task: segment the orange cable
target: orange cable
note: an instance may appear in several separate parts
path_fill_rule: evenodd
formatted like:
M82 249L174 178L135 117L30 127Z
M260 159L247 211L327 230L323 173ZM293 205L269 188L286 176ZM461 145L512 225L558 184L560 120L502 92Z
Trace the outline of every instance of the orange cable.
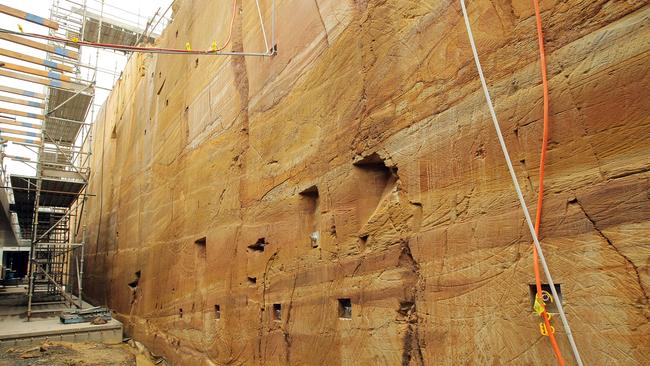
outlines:
M535 223L535 232L539 237L539 232L541 221L544 187L544 177L545 161L548 144L549 132L549 98L546 57L544 46L544 39L539 4L539 0L533 0L535 11L537 32L540 56L540 64L543 87L543 137L540 158L539 187ZM555 337L545 306L541 315L544 321L551 344L559 365L565 366L564 360ZM533 245L533 259L535 279L536 283L537 297L541 297L542 291L541 278L538 255L537 249ZM557 302L561 299L555 299Z
M231 19L230 24L228 37L225 43L222 47L215 50L217 52L224 50L229 44L231 41L234 22L236 16L237 0L233 0L233 6Z

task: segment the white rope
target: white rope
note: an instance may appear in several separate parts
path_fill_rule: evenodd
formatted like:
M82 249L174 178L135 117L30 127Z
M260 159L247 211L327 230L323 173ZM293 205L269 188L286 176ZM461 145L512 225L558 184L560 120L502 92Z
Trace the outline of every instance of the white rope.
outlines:
M256 0L256 4L262 32L264 39L264 41L267 52L270 52L267 36L265 29L261 10L259 2L259 0Z
M505 158L513 184L515 188L519 201L536 248L546 277L548 282L558 310L574 356L576 361L579 366L583 366L581 358L573 337L568 321L559 297L556 291L555 286L532 222L530 215L519 184L499 125L479 59L464 0L460 0L462 10L467 31L473 54L487 103L501 148Z

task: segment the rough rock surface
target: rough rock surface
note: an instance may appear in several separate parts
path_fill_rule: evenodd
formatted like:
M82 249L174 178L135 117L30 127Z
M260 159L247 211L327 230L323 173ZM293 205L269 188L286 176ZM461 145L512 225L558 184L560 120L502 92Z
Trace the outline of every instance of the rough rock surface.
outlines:
M551 346L538 330L539 318L531 311L529 284L533 283L531 243L487 112L457 1L285 0L277 3L278 55L273 58L150 56L133 56L97 121L93 138L93 171L88 208L85 291L89 298L117 310L132 336L177 365L321 365L554 364ZM640 365L650 363L650 97L650 7L646 1L542 0L551 90L551 135L546 172L547 185L541 239L583 357L588 365ZM533 9L530 1L468 1L480 55L517 173L532 211L535 207L541 137L542 97ZM228 1L177 0L174 18L160 42L162 46L205 48L227 33ZM264 50L253 0L240 0L234 35L233 50ZM573 362L562 326L555 318L558 339L569 365ZM270 1L263 0L264 18L270 24ZM351 319L341 319L346 302L350 298Z

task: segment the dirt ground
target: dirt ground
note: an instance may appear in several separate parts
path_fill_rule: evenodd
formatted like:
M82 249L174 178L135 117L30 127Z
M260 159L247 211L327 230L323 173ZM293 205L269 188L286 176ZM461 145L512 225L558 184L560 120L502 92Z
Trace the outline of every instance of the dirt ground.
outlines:
M115 345L107 345L98 343L45 342L39 346L7 347L0 347L0 366L35 366L39 365L56 366L102 366L106 365L125 366L150 366L154 364L137 349L125 344Z

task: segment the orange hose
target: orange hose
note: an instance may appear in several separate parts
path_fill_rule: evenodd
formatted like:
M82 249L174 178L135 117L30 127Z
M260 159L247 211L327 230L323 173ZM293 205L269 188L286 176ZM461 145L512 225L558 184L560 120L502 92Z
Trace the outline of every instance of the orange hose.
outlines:
M535 221L535 232L539 237L539 232L541 221L544 187L544 175L545 161L548 144L549 132L549 99L546 58L545 53L543 32L539 4L539 0L533 0L535 11L537 32L540 56L540 64L543 87L543 136L540 159L539 186L537 207ZM564 360L551 327L550 321L545 308L541 315L544 321L554 353L559 365L565 366ZM537 249L533 245L533 253L534 269L537 293L536 296L541 297L542 291L541 278L538 255ZM559 299L554 300L559 301Z

